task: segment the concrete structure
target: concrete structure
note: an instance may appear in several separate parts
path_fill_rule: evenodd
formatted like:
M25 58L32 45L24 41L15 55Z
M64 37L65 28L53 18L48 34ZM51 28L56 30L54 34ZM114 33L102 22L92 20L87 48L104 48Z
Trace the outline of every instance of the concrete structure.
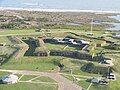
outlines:
M116 80L116 75L114 73L110 73L107 75L107 79L114 80Z
M82 45L83 44L88 45L90 42L83 40L77 40L69 38L52 38L55 40L60 43L63 43L76 45Z
M13 84L18 82L18 76L11 74L6 76L5 76L1 78L1 81L5 84Z
M106 41L102 41L98 43L97 42L96 47L101 47L106 45Z
M108 65L109 66L113 66L114 64L113 65L113 60L109 58L104 58L103 63Z
M115 38L120 38L120 34L116 34L111 37Z
M93 78L91 81L91 83L104 85L110 84L109 83L107 79L99 78Z
M5 43L0 43L0 46L5 46L7 44Z
M100 80L99 78L94 78L90 81L93 83L94 83L98 84Z

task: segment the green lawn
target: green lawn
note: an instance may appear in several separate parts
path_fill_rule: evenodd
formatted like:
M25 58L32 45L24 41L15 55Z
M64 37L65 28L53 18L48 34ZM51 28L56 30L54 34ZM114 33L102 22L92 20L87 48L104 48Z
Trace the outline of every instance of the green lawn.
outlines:
M6 47L2 47L0 50L0 55L4 55L8 56L12 54L16 49L8 46L4 46Z
M2 68L7 69L12 69L27 70L34 70L45 71L54 70L58 67L55 65L54 65L53 61L56 60L60 59L56 57L22 57L18 59L17 60L13 58L8 61L7 63L3 64Z
M106 85L97 85L93 84L90 89L91 90L119 90L120 88L120 84L119 86L120 82L120 78L116 78L118 79L115 81L110 81L110 84Z
M0 72L0 78L4 76L5 75L10 74L7 72Z
M25 75L19 80L22 81L27 81L31 79L37 77L35 76L29 75Z
M7 44L11 45L12 43L7 37L3 36L1 37L0 38L0 43L3 43L9 45ZM0 33L1 35L1 31Z
M57 90L58 86L57 85L53 85L41 84L37 84L22 82L18 82L20 83L10 85L0 84L0 90Z
M22 29L20 30L2 30L0 31L0 35L5 35L14 34L12 35L17 34L19 35L20 34L24 34L35 33L35 30L33 29Z
M57 90L58 88L57 84L45 84L37 83L39 84L35 83L29 83L23 82L19 82L15 84L8 84L10 85L6 84L0 84L0 90ZM40 78L33 80L35 81L40 80L38 81L45 82L53 82L51 83L56 82L54 80L48 77L40 77ZM26 75L22 77L21 81L26 81L36 77L37 76L32 76ZM0 77L4 77L2 76L7 75L9 74L6 72L0 72ZM20 75L16 75L19 76L20 78Z
M52 49L57 50L63 50L66 45L56 44L45 43L46 47L50 50L54 50Z
M22 81L27 81L33 79L35 80L33 80L31 81L38 82L50 82L54 83L55 81L52 79L48 77L42 76L38 77L38 76L29 75L25 75L19 80ZM35 77L36 79L34 79ZM37 77L39 78L36 78Z
M120 88L120 84L119 86L120 82L120 78L116 78L118 79L115 81L109 81L111 82L107 85L102 85L92 84L92 85L89 90L119 90ZM81 86L85 89L87 89L90 84L91 83L85 80L81 80L77 82L76 83ZM63 76L72 81L73 81L73 77L72 76L64 75ZM80 77L76 77L80 79L86 79L81 77Z
M42 76L32 81L39 82L50 82L54 83L57 82L52 79L48 77Z

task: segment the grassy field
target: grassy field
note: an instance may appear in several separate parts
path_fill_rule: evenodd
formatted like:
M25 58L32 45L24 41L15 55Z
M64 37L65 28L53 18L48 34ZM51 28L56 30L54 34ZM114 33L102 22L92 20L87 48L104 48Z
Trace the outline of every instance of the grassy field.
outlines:
M0 85L0 90L57 90L57 86L53 85L37 84L29 83L16 83L18 84L8 85L2 85L4 84Z
M16 49L11 47L5 46L7 47L2 47L0 50L0 55L7 55L8 56L12 54Z
M20 82L19 82L15 84L8 84L10 85L4 84L0 84L0 90L57 90L58 88L57 84L49 84L35 83ZM49 82L53 83L56 82L52 79L48 77L40 77L32 81L39 82ZM26 81L36 77L37 76L32 76L26 75L22 77L20 81ZM2 76L7 75L9 74L6 72L0 72L0 77L4 77ZM16 75L19 76L21 75Z
M79 62L75 59L66 58L60 57L22 57L18 59L12 58L6 63L1 67L4 69L11 69L28 70L46 71L53 71L57 70L58 67L52 62L55 61L60 61L60 63L64 64L67 69L70 68L74 69L73 70L73 74L87 76L100 76L97 74L93 74L84 72L80 70L80 67L89 62L81 61ZM102 89L111 90L119 90L120 86L119 85L120 81L119 77L116 81L111 81L109 85L107 86L96 85L92 85L90 88L90 90L104 90ZM73 33L69 33L69 30L65 32L68 32L67 35L70 35L76 38L80 38L82 39L91 41L92 44L95 44L100 42L101 40L92 39L86 34L89 32L85 32L85 30L80 31L82 32L76 33L80 30L73 30ZM120 59L119 53L115 54L114 53L112 54L105 54L105 56L109 57L114 59L114 63L115 65L113 67L118 74L120 73L119 67L120 67L119 61ZM22 30L14 30L16 31L9 30L11 31L7 31L0 33L1 35L12 34L26 34L33 33L36 31L32 30ZM57 49L64 50L64 48L67 46L65 45L58 45L47 43L46 44L47 49ZM77 84L87 89L90 83L85 81L86 80L82 80L77 83ZM94 33L93 37L96 37L104 35L104 31L94 31ZM8 44L12 43L5 37L0 37L0 42L7 42ZM76 48L68 46L65 50L74 50L78 50L78 48ZM96 49L95 53L96 53L100 52L103 48L104 47L100 47ZM107 40L111 40L117 42L118 42L118 40L112 39L107 36L105 37ZM107 52L116 52L116 50L114 50L112 51L108 49L104 49L106 53ZM45 89L43 86L41 90L45 90L46 90L49 88L45 86L47 88ZM18 85L23 85L23 83L19 83L15 86L18 87ZM71 73L67 71L63 71L63 73L67 73L69 74ZM50 31L55 34L57 33L57 29L56 31ZM63 33L65 31L63 30L58 30L58 31ZM27 83L24 90L26 89L27 90L28 88ZM95 65L100 65L96 62L94 62ZM41 79L40 77L40 81L43 80L43 82L45 78ZM28 79L33 78L31 77L27 77ZM48 89L50 90L54 90L56 89ZM4 90L2 89L0 88L0 90ZM9 87L13 88L12 86ZM33 90L37 90L37 87L36 89ZM23 80L25 78L24 76ZM80 79L82 78L80 77L79 77ZM110 32L109 34L111 35ZM5 89L4 85L3 86ZM35 86L37 86L36 84ZM52 88L51 86L50 88ZM7 90L6 88L5 90ZM30 90L32 90L31 88Z
M22 81L27 81L33 79L32 81L37 82L49 82L54 83L57 82L52 79L48 77L42 76L39 77L35 79L34 78L38 76L26 75L25 75L19 80Z
M39 36L44 37L48 36L49 37L63 37L69 36L75 38L83 39L89 41L90 41L90 45L94 45L98 43L101 43L102 40L96 39L99 37L103 37L107 40L113 41L120 44L120 41L112 38L112 32L105 30L104 29L106 25L94 25L93 30L93 36L89 35L91 30L90 31L91 25L90 27L91 18L93 18L97 20L106 21L115 21L111 19L110 19L105 15L90 14L86 13L82 14L72 14L66 13L66 15L59 13L51 14L53 13L46 13L45 16L41 13L36 12L32 13L26 12L27 11L21 12L23 11L19 12L14 11L20 15L25 18L24 19L30 15L30 17L34 17L32 21L31 20L32 24L36 22L35 20L39 20L41 16L42 18L48 21L53 21L53 24L50 23L50 24L42 26L44 28L42 32L36 32L35 29L7 30L0 30L0 43L4 43L8 45L15 45L14 43L9 40L7 36L19 35L20 36L27 37L25 36L31 37L35 37ZM65 67L62 73L64 73L71 74L70 69L74 70L73 71L73 74L78 75L92 77L97 77L101 75L83 72L80 68L85 64L89 62L87 61L83 61L71 58L59 57L51 57L53 56L47 57L29 57L25 56L16 59L15 57L10 58L7 63L4 63L0 68L5 69L27 70L44 71L56 71L58 70L58 66L54 64L54 61L57 61L63 64ZM112 52L112 54L106 54L104 55L113 59L115 64L113 67L118 77L116 81L111 81L109 85L108 86L100 85L92 85L89 90L119 90L120 88L119 84L120 82L119 76L120 72L120 53L115 54L113 53L119 50L109 50L102 47L95 49L94 52L95 54L99 53L103 48L106 52ZM0 90L57 90L57 86L55 85L36 84L20 82L19 83L12 85L6 85L0 84ZM65 45L61 45L46 43L45 46L48 50L54 49L61 50L80 50L80 48ZM76 77L82 80L77 82L77 84L81 86L86 89L89 85L91 83L81 79L86 79L87 78L80 77ZM64 24L55 24L54 25L54 20L56 21L55 23L60 22L85 22L80 24L80 26L76 26ZM54 82L53 80L47 77L38 77L40 78L33 80L37 82L39 81L46 82ZM4 47L3 50L0 51L0 55L7 54L11 51L14 51L9 48ZM35 77L33 76L26 76L25 74L21 80L26 81L31 79ZM67 78L73 81L73 77L69 76L64 76ZM0 72L0 77L8 73L6 73ZM100 64L97 62L92 62L97 66ZM42 48L38 48L39 50L43 49L43 47ZM90 51L91 49L93 46L91 46ZM30 48L33 48L34 44L33 46Z
M119 90L120 86L119 85L120 81L120 77L119 79L118 77L116 81L110 81L108 85L102 85L92 84L89 90ZM75 77L80 79L80 81L76 81L75 83L81 86L86 90L90 84L90 82L86 81L88 78L76 76ZM72 81L73 81L73 77L72 76L64 75L63 76ZM89 79L91 79L90 77Z
M40 82L38 81L43 82L50 82L54 83L57 82L52 79L48 77L47 77L42 76L32 81Z
M10 40L6 37L2 36L4 37L0 37L0 43L3 43L9 45L7 44L11 45L12 44ZM1 34L1 33L0 32L0 34Z
M63 44L64 45L60 44L57 44L45 43L45 45L48 49L49 50L68 50L73 51L77 50L75 51L80 50L80 48L76 46L69 45L65 44L67 45Z
M13 35L18 34L16 35L23 34L35 33L35 30L33 29L22 29L20 30L2 30L0 31L0 35L11 35L12 34Z
M47 58L49 57L22 57L18 59L17 60L13 58L11 59L6 63L2 66L2 68L7 69L13 69L28 70L34 70L45 71L54 70L58 67L57 66L53 64L53 61L58 59L60 58L52 57Z
M9 74L6 72L0 72L0 78L3 77L3 76Z

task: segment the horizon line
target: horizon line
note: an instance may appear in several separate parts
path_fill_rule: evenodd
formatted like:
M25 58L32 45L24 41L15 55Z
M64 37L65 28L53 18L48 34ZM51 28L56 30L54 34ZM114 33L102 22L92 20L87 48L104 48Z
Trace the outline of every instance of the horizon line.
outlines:
M114 11L110 10L112 11L103 10L99 11L101 10L85 10L71 9L48 9L36 8L32 9L34 8L19 8L5 7L0 7L0 10L18 10L22 11L20 10L31 11L35 11L48 12L83 12L96 13L102 13L100 14L109 13L120 13L120 11Z

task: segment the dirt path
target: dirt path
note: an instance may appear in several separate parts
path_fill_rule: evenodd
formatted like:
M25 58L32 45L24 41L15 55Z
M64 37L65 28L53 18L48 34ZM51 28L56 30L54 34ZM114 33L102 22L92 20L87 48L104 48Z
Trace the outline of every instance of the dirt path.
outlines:
M55 80L58 84L58 90L82 90L82 87L81 87L77 85L71 81L60 75L60 73L56 73L44 72L33 71L21 70L6 70L0 69L0 71L9 72L17 74L31 75L33 75L40 76L38 75L42 76L46 76L51 78Z

